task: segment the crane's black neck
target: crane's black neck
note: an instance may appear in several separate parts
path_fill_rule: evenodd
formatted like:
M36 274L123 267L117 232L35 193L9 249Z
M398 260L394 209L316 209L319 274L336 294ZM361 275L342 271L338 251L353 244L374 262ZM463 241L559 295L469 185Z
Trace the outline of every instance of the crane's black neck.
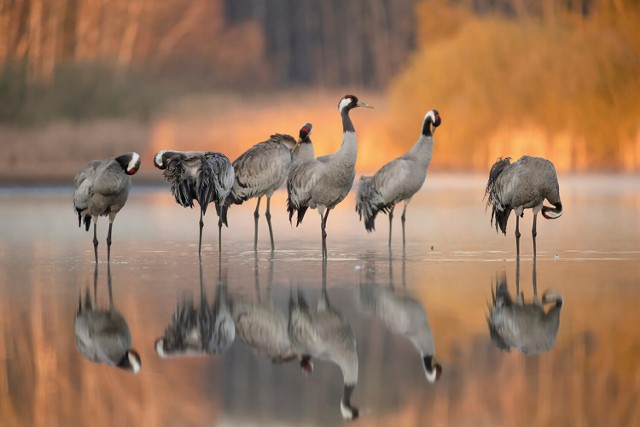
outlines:
M341 109L341 114L343 125L343 132L355 132L352 121L351 120L349 114L350 108L347 107L342 110Z
M425 120L423 124L422 131L422 135L424 135L426 137L431 137L432 135L431 121L430 118L426 120Z
M127 167L132 158L133 157L129 154L124 154L115 158L115 159L125 172L127 169Z
M359 409L351 405L351 397L356 385L354 384L345 384L344 387L342 402L342 405L350 411L351 411L351 419L354 420L359 418Z

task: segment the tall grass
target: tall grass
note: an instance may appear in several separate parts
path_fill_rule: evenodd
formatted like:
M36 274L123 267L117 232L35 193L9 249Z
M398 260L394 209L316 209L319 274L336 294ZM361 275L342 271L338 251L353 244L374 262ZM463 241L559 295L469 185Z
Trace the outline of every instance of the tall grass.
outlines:
M637 7L619 13L597 14L588 18L567 17L550 22L539 19L519 20L496 16L476 17L463 10L435 9L421 15L428 21L422 35L423 43L405 71L399 75L390 88L390 109L394 114L392 127L402 130L409 128L428 108L438 107L443 116L443 125L434 163L440 167L483 169L499 155L546 154L559 159L566 170L598 169L615 170L624 167L640 170L640 122L640 103L637 96L640 91L640 50L639 35L640 11ZM445 34L437 34L434 22L438 22L441 11ZM637 156L629 162L624 156Z

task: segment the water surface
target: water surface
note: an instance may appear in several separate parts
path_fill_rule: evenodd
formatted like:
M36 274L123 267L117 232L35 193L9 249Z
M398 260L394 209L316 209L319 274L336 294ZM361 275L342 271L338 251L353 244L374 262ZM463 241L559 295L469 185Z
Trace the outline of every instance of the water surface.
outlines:
M434 175L414 199L407 212L407 248L403 254L397 211L392 251L387 248L388 217L380 216L375 234L366 234L349 198L329 216L326 286L329 303L351 325L357 344L360 377L351 402L360 408L360 425L492 425L640 425L640 218L640 180L636 177L560 177L564 215L555 221L538 220L537 296L554 289L564 300L554 348L528 357L517 350L501 351L491 340L486 320L493 287L503 274L513 296L517 288L513 217L506 237L495 233L482 203L484 177ZM238 339L221 355L160 359L153 346L169 324L179 303L191 297L197 306L203 296L212 303L223 284L231 301L270 305L287 319L289 294L300 291L313 309L320 297L323 282L318 215L310 211L301 227L291 228L286 218L284 194L275 195L272 206L276 251L270 254L266 225L261 217L259 251L253 252L253 202L231 208L228 229L223 229L223 252L218 258L215 216L205 218L202 282L197 254L197 211L176 206L166 187L134 186L129 200L115 221L111 265L113 306L128 322L134 347L141 355L142 369L138 375L85 359L76 348L74 326L79 295L95 291L92 234L79 229L72 209L71 188L0 188L0 369L0 418L3 426L108 425L171 426L335 425L343 423L339 408L343 379L336 364L317 360L311 377L302 373L297 362L275 364ZM411 300L425 311L443 376L435 385L426 380L420 355L408 337L395 331L366 304L369 291ZM521 222L522 239L519 288L527 304L534 300L529 211ZM107 222L99 222L99 257L96 301L103 308L109 305L105 240Z

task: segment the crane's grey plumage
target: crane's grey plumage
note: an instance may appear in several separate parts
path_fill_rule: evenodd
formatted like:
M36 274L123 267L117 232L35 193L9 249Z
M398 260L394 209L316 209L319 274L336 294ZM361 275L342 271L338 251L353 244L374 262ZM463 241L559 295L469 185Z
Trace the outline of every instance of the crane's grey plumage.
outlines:
M291 343L299 354L335 363L342 371L344 386L340 405L341 413L344 419L356 419L359 415L358 409L351 404L351 396L358 382L358 359L355 336L349 323L339 312L330 306L326 288L326 264L323 264L323 285L319 301L315 309L310 309L303 296L299 290L297 300L291 295L289 305L289 316L288 327Z
M251 347L258 353L268 358L274 363L288 362L297 358L297 354L293 349L288 334L286 317L271 303L252 303L235 299L233 306L233 314L236 326L237 337L243 342Z
M535 280L535 263L534 266L534 298L533 303L524 303L524 295L516 290L516 301L512 299L507 286L506 276L502 275L501 279L496 282L495 291L492 287L492 303L487 319L491 339L498 348L505 351L515 348L524 354L529 355L542 353L550 350L555 346L563 303L562 296L558 293L547 291L543 294L541 303L538 299ZM544 307L548 303L553 304L552 308L545 312ZM517 290L519 287L519 274L517 274Z
M113 307L112 289L110 268L108 273L109 309L100 309L97 305L97 297L95 293L97 289L97 264L94 274L94 303L92 304L88 288L86 291L84 303L80 294L78 309L76 314L75 325L76 345L79 351L84 357L93 362L116 367L138 373L141 367L140 357L136 351L132 349L132 337L127 323L123 316Z
M290 174L287 183L288 196L287 207L290 223L297 212L296 226L301 223L308 208L318 209L321 219L322 245L322 257L327 258L326 237L326 223L330 210L343 200L351 189L355 176L355 166L357 155L357 137L349 113L354 108L360 107L373 108L352 95L347 95L340 100L338 107L341 115L343 127L343 137L342 144L338 152L313 159L305 162L296 167Z
M270 201L273 193L284 184L293 166L307 160L313 159L313 146L309 137L313 126L308 122L300 129L298 142L291 135L281 134L272 134L269 140L254 145L236 159L233 163L235 178L232 189L223 209L223 221L226 225L227 210L231 204L240 204L252 198L257 197L257 202L254 214L255 227L254 242L254 250L257 250L259 209L261 198L266 195L267 203L265 216L268 224L271 246L271 250L274 251L274 242L271 222Z
M312 123L307 123L302 126L299 132L299 139L295 146L291 149L292 153L292 160L286 175L288 175L301 164L314 158L314 147L310 137L312 130ZM286 178L284 183L286 183Z
M141 161L140 156L134 152L129 152L116 157L103 160L95 160L84 166L76 175L74 179L75 188L73 197L74 207L77 213L79 228L84 220L85 227L88 232L92 218L94 225L94 238L93 238L95 262L98 262L97 220L99 216L109 216L109 225L107 239L108 261L110 263L110 251L113 222L117 214L123 207L127 200L131 185L131 175L135 174L140 167Z
M397 203L404 201L404 206L401 218L403 238L403 248L405 244L405 231L406 209L412 197L423 185L433 152L433 133L440 124L441 120L438 110L430 110L425 115L420 137L414 145L406 154L387 163L373 176L362 176L360 180L356 200L356 209L361 221L364 217L365 228L368 232L375 231L375 218L379 212L388 213L389 217L389 247L391 244L393 211Z
M434 383L439 379L442 373L442 368L435 358L435 348L433 334L424 307L415 297L405 292L395 292L392 288L380 286L372 283L360 285L360 301L363 312L375 316L393 333L407 338L413 345L420 355L422 367L429 382Z
M221 250L221 230L222 226L221 209L231 190L234 180L234 169L230 161L224 154L213 152L185 152L166 150L161 150L154 157L154 165L163 171L163 176L171 185L171 190L177 203L184 207L193 207L193 200L197 201L200 207L199 236L199 255L201 255L202 231L204 224L203 219L209 203L214 203L218 217L218 233L219 254Z
M523 216L524 209L533 209L533 219L532 233L533 241L533 256L536 257L536 240L537 232L536 227L537 215L540 211L546 219L554 219L560 217L563 209L560 197L558 180L554 165L548 160L541 158L528 156L524 156L512 164L509 157L503 159L501 158L492 166L485 191L488 206L492 213L491 220L495 227L506 235L507 222L512 209L516 215L516 239L517 255L519 259L519 218ZM545 199L555 207L553 208L542 205Z
M216 288L216 295L213 304L209 306L204 289L204 282L202 270L202 265L200 265L200 306L196 307L192 298L185 298L179 301L171 323L166 327L163 337L156 340L155 347L157 354L162 358L168 358L184 356L213 355L225 352L234 342L236 334L236 329L231 310L232 301L229 297L226 283L220 279Z
M258 277L257 262L256 257L256 290L257 302L249 302L235 297L232 310L236 328L237 337L243 342L254 349L256 353L265 356L274 363L281 363L303 358L294 351L289 337L287 317L276 307L271 298L271 289L273 277L273 263L270 263L268 297L266 302L260 301L260 294Z

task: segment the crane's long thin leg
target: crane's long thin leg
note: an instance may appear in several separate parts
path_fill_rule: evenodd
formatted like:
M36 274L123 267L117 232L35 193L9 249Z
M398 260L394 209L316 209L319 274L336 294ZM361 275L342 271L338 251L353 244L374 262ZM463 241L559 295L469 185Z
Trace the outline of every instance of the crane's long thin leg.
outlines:
M537 250L536 252L536 243L537 229L536 225L537 223L537 212L533 217L532 237L533 241L533 254L534 262L535 262Z
M219 249L218 253L219 255L219 259L221 256L221 239L222 225L223 225L221 216L219 214L218 216L218 232L219 230L218 237Z
M328 252L326 242L327 233L326 232L326 225L329 213L331 209L329 208L326 212L322 218L321 224L322 234L322 251L323 251L322 255L325 260L328 258Z
M112 240L111 235L112 237L112 232L113 222L114 221L110 220L108 229L107 242L108 260L108 264L110 264L110 251Z
M519 252L520 246L519 241L521 234L519 230L519 215L516 214L516 225L515 234L516 240L517 254L517 258L519 261Z
M517 257L516 262L516 299L519 300L520 298L520 261L519 257Z
M325 239L326 234L324 228L324 209L320 208L318 208L318 212L320 216L321 233L322 237L322 257L324 260L324 254L326 242Z
M393 276L393 256L391 247L389 247L389 259L388 257L389 263L389 278L388 276L389 284L389 288L393 290L394 289ZM375 283L375 279L370 282Z
M392 238L392 227L393 213L395 206L395 204L390 210L388 215L389 217L389 237L388 244L389 248L391 248Z
M271 250L273 253L274 249L274 241L272 227L271 221L270 206L270 202L271 196L267 196L267 204L265 216L266 217L269 231L271 247Z
M401 218L402 228L402 238L403 248L403 252L404 254L404 249L406 245L405 231L406 213L407 206L409 202L405 200L403 211Z
M94 233L93 242L94 248L95 262L97 265L98 261L98 254L97 250L98 246L97 231L97 217L95 217L93 218L94 224Z
M258 230L259 209L261 200L261 197L258 197L255 211L254 212L254 221L255 225L254 232L254 251L257 251Z
M201 207L200 210L199 229L199 241L198 252L200 260L201 258L201 254L202 236L203 228L204 224L203 219L203 211Z
M535 255L533 261L533 266L532 279L533 287L534 301L538 301L537 290L537 277L536 264L536 260Z

